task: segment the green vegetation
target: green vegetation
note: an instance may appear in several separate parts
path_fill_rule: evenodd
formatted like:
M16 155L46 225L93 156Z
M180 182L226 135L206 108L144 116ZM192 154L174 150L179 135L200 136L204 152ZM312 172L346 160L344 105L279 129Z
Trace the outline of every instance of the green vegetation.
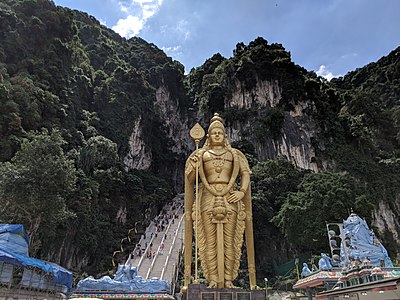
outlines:
M323 224L328 220L331 222L340 222L348 213L349 207L351 207L361 215L366 217L374 206L365 194L360 194L353 179L349 176L336 173L330 173L317 173L307 174L302 180L296 192L292 192L288 194L283 203L278 214L272 219L282 230L289 241L297 246L298 251L323 251L326 247L326 228L323 226L316 226L316 224Z
M232 144L246 153L253 170L253 205L258 277L274 275L273 262L281 264L305 253L326 251L325 221L340 221L351 207L370 222L381 201L399 217L400 171L400 47L379 61L329 82L292 62L290 54L281 44L270 44L260 36L247 45L238 42L231 58L225 58L217 53L185 76L183 65L166 56L158 47L139 38L125 39L103 26L87 14L55 6L53 2L46 0L4 0L0 5L0 222L23 222L32 237L32 254L45 259L50 259L76 271L99 274L111 268L111 255L136 221L145 225L149 215L156 213L173 194L180 191L182 173L185 155L190 145L178 145L171 139L170 120L164 120L155 96L162 86L168 92L167 105L179 111L183 128L197 121L205 125L214 112L220 112L237 139ZM295 143L301 144L303 136L308 134L314 151L311 160L318 165L319 174L299 169L285 158L275 156L280 145L291 135ZM148 170L127 170L124 161L129 151L129 142L136 123L140 129L140 147L152 158ZM389 230L381 237L391 256L398 255L398 242ZM120 210L127 211L126 217L120 218ZM245 286L245 272L240 271L242 281ZM176 154L176 145L184 151Z
M161 50L139 38L128 40L123 39L86 14L57 7L52 2L45 0L5 0L0 5L1 32L0 39L0 159L1 164L0 201L4 205L0 215L0 222L19 222L24 224L33 238L31 254L54 260L71 269L97 274L111 268L111 255L119 246L119 242L136 221L144 222L144 211L149 208L155 213L172 195L173 182L162 179L168 171L168 164L175 165L175 159L167 146L165 127L154 109L155 91L163 83L169 90L171 98L177 99L183 108L187 102L183 85L183 67L166 56ZM128 151L128 140L132 132L134 123L140 116L144 130L144 141L154 157L163 159L163 167L156 159L148 171L125 171L122 162ZM116 220L120 209L128 211L126 219Z
M55 236L54 228L63 221L74 216L73 212L67 209L68 196L72 193L76 180L76 171L72 160L65 155L62 148L65 144L59 132L55 131L49 135L45 130L41 133L29 133L29 139L23 141L21 147L11 161L0 164L0 185L0 197L3 214L8 216L9 222L22 222L28 225L27 229L31 239L31 251L35 252L39 249L40 236L46 235Z

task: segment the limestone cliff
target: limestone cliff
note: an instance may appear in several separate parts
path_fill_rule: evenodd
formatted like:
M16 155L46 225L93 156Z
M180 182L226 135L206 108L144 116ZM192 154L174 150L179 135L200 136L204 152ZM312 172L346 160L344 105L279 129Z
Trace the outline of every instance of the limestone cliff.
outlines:
M233 108L240 110L249 110L253 108L259 112L257 116L241 121L233 121L228 129L228 135L232 141L248 140L253 143L256 156L261 160L270 159L274 159L278 156L284 156L300 168L318 171L318 167L315 161L315 151L311 143L311 139L317 135L319 131L315 121L310 115L304 112L314 105L309 101L300 101L293 105L293 109L288 112L283 112L283 122L279 134L276 139L268 132L266 131L263 139L255 139L254 126L256 121L256 117L263 113L267 113L273 108L279 107L281 103L281 87L278 80L271 81L257 81L253 90L247 90L238 82L230 98L225 98L225 105L228 109Z
M129 150L127 155L125 156L124 161L125 168L128 170L130 169L147 170L151 165L152 159L152 155L149 148L146 146L144 141L142 137L143 133L143 130L141 122L142 118L140 115L136 121L135 121L132 133L128 141L129 145Z
M380 236L385 237L385 241L390 241L390 247L393 247L393 242L398 243L400 242L399 235L400 237L400 224L398 214L400 210L400 199L398 194L395 201L394 207L390 207L390 205L384 201L380 200L378 205L373 211L373 219L372 226L376 228ZM397 252L397 249L389 249Z
M152 120L160 124L160 130L164 140L162 151L170 153L171 158L167 161L163 161L161 166L154 166L154 161L152 151L151 141L157 137L152 135L155 132L150 132L146 139L146 134L143 129L142 119L147 116L139 116L134 124L132 133L129 139L129 149L127 154L124 159L124 164L126 169L150 170L153 166L163 171L160 173L168 174L168 177L173 180L178 191L182 188L183 177L182 176L184 161L193 143L189 137L188 114L180 108L179 100L170 91L167 85L162 84L155 90L153 108L157 120Z
M158 115L164 124L166 128L166 133L168 138L171 139L172 151L178 155L182 155L187 154L188 148L191 141L188 132L189 132L188 123L188 117L186 113L182 113L179 103L178 99L172 97L169 91L167 86L161 85L156 91L156 96L155 109Z

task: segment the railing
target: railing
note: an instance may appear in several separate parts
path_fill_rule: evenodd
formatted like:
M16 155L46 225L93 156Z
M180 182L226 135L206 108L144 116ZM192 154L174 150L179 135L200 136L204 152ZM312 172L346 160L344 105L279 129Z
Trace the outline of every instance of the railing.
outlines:
M165 242L165 238L171 229L173 219L170 219L168 223L167 227L163 233L161 232L157 234L163 234L163 236L155 254L152 260L148 270L146 276L142 276L146 279L149 279L151 273L154 269L155 263L159 257L161 246L161 244ZM176 243L176 238L181 234L180 231L184 217L181 216L175 233L165 262L163 267L161 271L160 279L164 278L171 255ZM142 268L143 262L151 247L155 240L155 235L151 235L151 238L142 254L141 255L137 264L137 271L139 275L140 268ZM178 270L181 258L181 256L179 253L178 259L178 263L173 267L174 269L171 280L171 290L172 294L174 293L178 276ZM171 213L174 219L174 214L178 214L183 208L183 204L178 205L175 202L176 206L173 210L172 207L172 203L167 213ZM132 259L132 255L130 253L129 256L125 263L126 264L132 264L134 259ZM146 239L141 238L139 242L142 246L146 241ZM145 231L146 236L152 232L152 230L147 230L149 231ZM156 224L152 220L148 228ZM183 249L183 244L182 244L179 252L182 253Z
M148 252L150 248L152 243L153 243L155 236L153 235L150 240L145 249L145 250L142 255L137 266L137 272L138 272L145 256ZM151 221L150 225L151 227L151 223L152 223Z
M183 258L184 248L184 243L182 243L179 252L178 261L176 265L175 264L174 272L172 277L171 286L171 292L173 296L175 293L176 286L178 281L179 273L179 269Z
M183 214L178 224L178 226L176 230L176 234L175 234L169 251L164 265L162 269L162 270L161 274L160 279L163 279L164 273L169 261L169 259L171 255L173 249L174 249L176 238L179 233L179 230L184 216Z
M174 219L171 219L165 231L165 233L158 248L157 249L156 254L153 259L151 264L146 275L146 279L148 279L150 275L151 271L153 268L156 260L159 254L161 248L161 244L163 244L165 240L165 238L172 224L172 220Z

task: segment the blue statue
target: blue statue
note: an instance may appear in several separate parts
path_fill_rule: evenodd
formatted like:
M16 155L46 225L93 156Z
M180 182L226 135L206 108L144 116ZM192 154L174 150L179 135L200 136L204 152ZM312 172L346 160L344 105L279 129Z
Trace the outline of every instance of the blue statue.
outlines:
M331 260L325 253L321 253L321 257L318 263L318 266L320 270L330 270L332 269L332 265Z
M301 274L302 278L306 277L312 273L312 272L309 268L307 264L308 263L303 263L303 266Z
M94 277L90 276L78 282L77 289L82 291L99 290L126 291L143 292L152 293L169 291L170 287L168 282L164 280L156 279L144 279L140 276L137 276L137 270L135 266L129 265L119 265L116 273L113 279L108 276L104 276L99 279L95 279Z
M373 231L369 229L366 221L359 217L356 213L352 212L348 218L343 221L343 233L345 237L345 241L341 245L340 258L342 267L351 262L346 259L346 257L358 257L361 262L367 257L370 262L371 266L378 266L393 267L392 262L388 255L387 251L375 235Z

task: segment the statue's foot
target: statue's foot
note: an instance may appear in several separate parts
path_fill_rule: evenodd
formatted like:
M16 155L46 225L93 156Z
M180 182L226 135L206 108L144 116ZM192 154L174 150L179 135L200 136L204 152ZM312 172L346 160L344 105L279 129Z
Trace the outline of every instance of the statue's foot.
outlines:
M217 282L216 282L212 280L209 282L208 288L217 288Z
M228 288L235 288L235 287L232 282L233 281L225 281L225 287Z

